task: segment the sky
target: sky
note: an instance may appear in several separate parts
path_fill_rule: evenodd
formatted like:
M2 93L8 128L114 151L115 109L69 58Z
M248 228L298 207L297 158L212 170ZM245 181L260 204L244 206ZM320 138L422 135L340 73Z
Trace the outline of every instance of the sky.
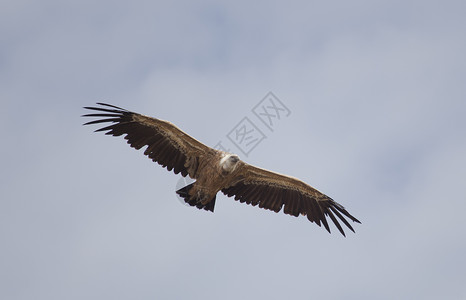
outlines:
M208 1L18 1L0 1L0 124L2 131L0 186L0 299L324 299L466 299L466 223L463 214L466 209L466 83L466 25L464 1ZM343 238L333 226L331 235L303 217L298 218L245 205L219 193L214 214L183 205L175 193L182 177L164 169L119 139L92 132L98 127L84 126L83 107L105 102L171 122L210 147L221 144L250 164L299 178L333 198L362 222ZM261 141L246 151L234 143L233 135L243 122L255 125ZM269 127L257 112L272 98L283 106Z

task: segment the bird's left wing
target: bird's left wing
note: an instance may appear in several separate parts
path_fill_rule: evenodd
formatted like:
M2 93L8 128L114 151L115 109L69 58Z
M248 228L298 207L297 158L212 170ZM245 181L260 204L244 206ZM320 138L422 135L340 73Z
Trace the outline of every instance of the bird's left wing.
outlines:
M235 196L234 199L247 204L270 210L279 212L284 205L284 213L295 216L303 215L307 216L308 220L315 223L321 227L321 222L330 233L327 217L331 219L340 232L345 236L343 229L338 220L341 220L348 228L354 232L354 230L346 218L358 223L361 222L347 212L345 208L329 197L300 180L293 177L273 172L263 169L241 162L241 166L231 185L221 190L226 196Z

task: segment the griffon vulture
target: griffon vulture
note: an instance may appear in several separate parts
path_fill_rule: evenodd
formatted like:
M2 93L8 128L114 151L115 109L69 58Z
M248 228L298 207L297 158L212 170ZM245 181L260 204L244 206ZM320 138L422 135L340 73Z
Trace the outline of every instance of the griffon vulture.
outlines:
M87 109L99 112L83 115L85 117L98 117L99 119L85 123L84 125L107 123L112 124L95 131L103 131L108 135L119 136L124 135L129 145L138 150L147 145L144 154L154 161L176 174L180 173L184 177L188 175L197 181L182 188L176 192L190 205L213 212L217 192L221 191L226 195L247 204L278 212L284 207L284 213L296 217L300 215L307 216L308 220L319 225L323 224L327 231L330 232L327 216L331 219L340 232L345 236L340 220L354 233L354 230L346 218L354 222L361 223L356 218L346 211L344 207L322 193L297 178L280 174L250 165L244 162L235 154L228 153L208 147L182 131L172 123L132 112L109 104L97 103L101 107L84 107Z

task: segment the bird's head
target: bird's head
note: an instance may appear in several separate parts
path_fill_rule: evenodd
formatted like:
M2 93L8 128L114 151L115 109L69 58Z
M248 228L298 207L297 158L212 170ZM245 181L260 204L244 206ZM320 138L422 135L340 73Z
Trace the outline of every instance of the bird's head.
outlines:
M237 164L240 160L239 156L235 154L227 154L220 160L220 164L223 171L226 172L230 173L233 172L237 165Z

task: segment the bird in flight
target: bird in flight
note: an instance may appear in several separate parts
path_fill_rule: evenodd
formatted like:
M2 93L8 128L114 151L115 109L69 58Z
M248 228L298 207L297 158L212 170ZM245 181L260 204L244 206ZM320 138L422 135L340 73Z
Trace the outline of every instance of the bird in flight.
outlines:
M202 209L213 212L217 193L221 191L225 195L241 202L279 213L282 208L285 214L296 216L302 215L319 226L323 225L330 234L330 229L327 218L331 220L344 237L345 233L339 221L355 232L348 220L359 223L344 207L316 189L296 178L250 165L241 160L237 155L214 149L207 146L185 133L172 123L143 115L113 105L102 103L97 103L98 107L83 107L96 113L84 114L83 117L99 118L83 125L107 123L105 127L96 130L96 132L104 131L106 135L119 136L123 135L129 145L138 150L147 145L144 154L168 170L185 177L189 176L196 181L176 191L189 205Z

